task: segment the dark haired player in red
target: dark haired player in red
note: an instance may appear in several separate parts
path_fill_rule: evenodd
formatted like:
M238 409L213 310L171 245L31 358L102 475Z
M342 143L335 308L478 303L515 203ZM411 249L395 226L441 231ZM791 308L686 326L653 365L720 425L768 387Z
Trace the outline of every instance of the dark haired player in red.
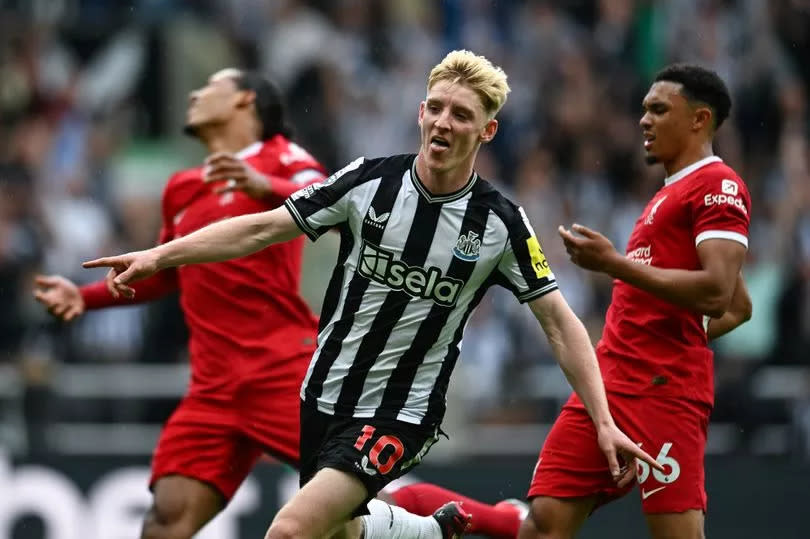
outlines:
M596 349L616 424L662 464L666 471L651 470L644 462L637 465L637 481L650 533L655 538L703 538L706 503L703 463L710 412L713 404L713 366L707 340L726 333L750 318L751 304L740 273L747 249L751 204L747 187L736 173L712 153L713 135L729 114L731 102L727 88L717 74L697 66L676 64L659 71L643 102L644 115L640 120L648 164L662 163L667 174L663 187L654 195L636 223L623 257L603 235L577 224L572 232L560 227L560 233L572 261L585 269L606 273L615 279L612 301L607 313L603 336ZM633 485L617 489L596 443L596 435L581 401L573 395L564 407L541 451L529 492L531 511L521 528L519 538L571 538L595 508L627 493Z
M60 276L38 277L35 295L55 316L68 321L91 309L150 301L179 289L182 307L190 333L191 384L186 396L166 424L154 454L150 484L154 497L142 530L143 539L188 539L224 507L264 452L297 467L299 458L299 389L316 344L317 320L299 294L303 237L291 241L277 244L250 256L226 262L189 266L164 271L134 285L135 297L123 297L103 281L80 287ZM300 187L325 179L324 168L302 148L290 141L279 91L261 75L227 68L212 75L205 86L191 93L185 130L204 144L210 154L203 166L175 172L163 192L161 244L194 231L216 220L275 208Z

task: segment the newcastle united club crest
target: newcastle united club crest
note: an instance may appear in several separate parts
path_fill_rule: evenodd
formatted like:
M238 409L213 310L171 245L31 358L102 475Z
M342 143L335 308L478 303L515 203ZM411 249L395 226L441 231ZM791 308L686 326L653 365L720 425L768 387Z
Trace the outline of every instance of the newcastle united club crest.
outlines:
M477 233L470 231L465 235L460 235L453 251L454 256L464 261L468 261L469 262L478 260L481 242Z

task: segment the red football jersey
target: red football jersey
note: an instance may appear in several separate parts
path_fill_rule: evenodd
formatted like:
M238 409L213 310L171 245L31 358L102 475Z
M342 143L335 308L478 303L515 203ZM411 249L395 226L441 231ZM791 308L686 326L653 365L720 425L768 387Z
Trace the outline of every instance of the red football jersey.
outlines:
M179 287L181 304L190 334L189 348L192 374L191 393L214 393L224 397L244 384L272 386L274 380L279 383L289 372L302 373L301 367L288 365L290 359L301 355L302 351L314 351L317 332L317 319L299 294L302 254L304 237L273 245L253 255L224 262L185 266L161 272L151 278L134 284L137 302L152 299ZM222 184L206 184L203 180L203 168L199 167L176 172L170 179L163 193L161 243L186 235L213 222L234 216L265 211L281 205L287 196L304 186L323 179L326 170L304 150L278 134L267 141L255 143L236 155L271 179L272 195L263 200L257 200L238 190L221 194L213 191ZM101 282L81 288L89 309L113 304L126 304L127 300L113 301Z
M607 390L629 394L685 398L702 403L713 404L713 364L702 314L675 305L622 281L615 280L612 299L607 315L603 336L596 349ZM701 268L696 246L706 239L721 238L739 242L747 247L751 205L750 196L746 186L739 176L718 157L711 156L693 164L666 179L665 184L650 201L637 221L628 243L626 256L633 261L658 267L697 270Z

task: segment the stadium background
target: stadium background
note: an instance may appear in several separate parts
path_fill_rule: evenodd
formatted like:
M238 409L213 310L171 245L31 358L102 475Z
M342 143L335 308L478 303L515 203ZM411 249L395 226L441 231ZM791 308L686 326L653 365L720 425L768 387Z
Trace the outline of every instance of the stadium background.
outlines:
M637 214L662 180L663 170L643 166L638 121L641 100L656 69L673 60L695 61L717 70L729 84L734 100L731 120L719 132L716 151L748 181L754 203L746 277L754 303L753 320L715 344L717 403L708 444L709 537L800 537L810 534L802 518L810 483L810 199L807 93L810 74L810 4L805 0L499 0L0 0L0 469L0 538L121 539L136 537L139 516L147 501L146 466L160 426L186 387L185 330L174 298L146 306L93 312L67 327L53 322L31 298L32 278L37 272L58 273L83 283L104 275L79 268L83 259L151 246L158 232L160 191L170 172L202 162L201 147L180 134L188 92L224 66L252 67L271 75L284 89L300 141L332 170L353 158L416 150L416 106L423 96L426 71L450 49L464 47L486 55L506 69L513 91L501 115L499 135L479 154L478 169L524 205L567 298L597 340L611 284L568 263L555 227L575 220L604 232L622 249ZM471 320L462 358L454 378L445 428L452 436L432 452L420 474L492 501L524 493L541 440L569 391L530 312L505 293L490 293ZM295 477L270 461L262 465L228 515L203 537L258 537ZM613 508L598 512L582 537L645 537L635 495ZM308 247L304 292L316 310L335 251L334 237Z

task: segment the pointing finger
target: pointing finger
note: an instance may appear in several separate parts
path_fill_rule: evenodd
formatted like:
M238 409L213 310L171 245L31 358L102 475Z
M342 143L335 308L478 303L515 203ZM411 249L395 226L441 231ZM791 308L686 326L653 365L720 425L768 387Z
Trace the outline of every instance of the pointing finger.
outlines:
M85 268L108 267L113 267L120 266L124 264L124 260L119 256L114 257L104 257L85 262L81 265Z
M664 470L663 465L658 462L651 456L643 450L638 446L632 443L627 449L628 456L631 456L642 460L646 462L651 466L656 469L663 472ZM631 462L632 458L631 458L626 459Z

